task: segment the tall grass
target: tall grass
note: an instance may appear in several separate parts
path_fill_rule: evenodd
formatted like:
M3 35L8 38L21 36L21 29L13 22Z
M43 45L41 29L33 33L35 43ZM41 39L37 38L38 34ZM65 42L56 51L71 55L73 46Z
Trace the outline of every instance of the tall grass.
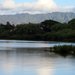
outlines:
M64 45L62 46L54 46L51 50L50 48L50 52L53 52L60 55L65 56L71 55L75 56L75 46L69 45L71 46Z

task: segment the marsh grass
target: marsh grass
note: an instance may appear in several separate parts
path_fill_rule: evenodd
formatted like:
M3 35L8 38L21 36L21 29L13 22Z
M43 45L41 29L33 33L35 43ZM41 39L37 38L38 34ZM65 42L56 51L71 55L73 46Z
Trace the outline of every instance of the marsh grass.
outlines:
M71 46L65 45L61 46L55 46L51 48L50 47L50 52L52 52L58 54L62 56L69 56L70 55L75 56L75 46L69 45Z

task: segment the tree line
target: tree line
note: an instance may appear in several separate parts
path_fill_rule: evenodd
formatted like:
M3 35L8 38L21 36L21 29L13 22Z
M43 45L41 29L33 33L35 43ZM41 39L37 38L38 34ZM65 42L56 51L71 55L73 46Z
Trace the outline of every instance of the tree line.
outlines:
M37 40L52 41L68 41L75 42L75 19L70 20L68 23L61 23L56 21L50 20L46 20L38 24L28 23L30 24L19 24L15 25L10 23L10 22L5 23L7 24L0 24L0 39L8 39L23 40Z

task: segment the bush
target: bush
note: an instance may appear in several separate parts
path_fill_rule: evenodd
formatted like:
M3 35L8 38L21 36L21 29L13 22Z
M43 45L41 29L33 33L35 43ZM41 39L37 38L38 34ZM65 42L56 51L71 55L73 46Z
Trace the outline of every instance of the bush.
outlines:
M64 45L62 46L54 46L52 51L50 51L60 55L65 56L71 55L75 56L75 46L69 45L71 46Z

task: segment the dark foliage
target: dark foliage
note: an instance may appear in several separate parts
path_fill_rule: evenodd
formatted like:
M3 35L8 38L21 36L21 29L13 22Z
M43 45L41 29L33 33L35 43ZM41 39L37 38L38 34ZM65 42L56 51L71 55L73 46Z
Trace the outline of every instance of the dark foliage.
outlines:
M7 22L6 24L0 24L0 39L15 39L30 40L40 40L55 41L68 41L75 42L75 19L72 20L67 23L61 23L51 20L47 20L43 22L42 22L39 24L35 24L29 23L30 24L25 24L13 25L9 23L11 22Z
M56 46L52 48L52 51L50 48L50 52L53 52L60 55L65 57L66 56L70 55L75 56L75 46L70 45L70 46L65 45L63 46Z

